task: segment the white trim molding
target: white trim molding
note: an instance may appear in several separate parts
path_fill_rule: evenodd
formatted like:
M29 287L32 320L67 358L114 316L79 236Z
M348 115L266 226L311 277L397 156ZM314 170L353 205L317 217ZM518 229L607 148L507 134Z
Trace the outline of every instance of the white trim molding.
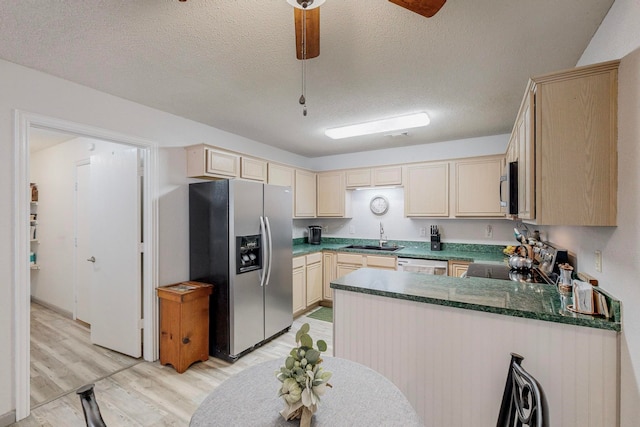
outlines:
M157 143L95 127L14 109L14 162L15 166L13 203L14 209L14 234L13 238L14 252L14 369L16 416L17 421L26 418L30 412L30 280L29 257L29 185L30 181L29 132L31 127L55 131L138 147L142 151L145 165L143 175L144 190L143 197L144 212L143 216L144 244L142 297L144 314L143 329L143 359L149 361L157 360L158 356L157 328L158 322L157 298L155 292L158 282L158 260L157 239L158 229L157 196Z

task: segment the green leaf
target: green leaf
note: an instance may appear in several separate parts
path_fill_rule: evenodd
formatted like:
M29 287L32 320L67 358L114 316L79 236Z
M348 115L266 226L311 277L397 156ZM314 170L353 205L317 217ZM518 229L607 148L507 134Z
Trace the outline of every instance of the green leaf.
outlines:
M327 345L325 341L323 340L318 340L316 344L317 344L318 350L321 352L323 352L327 350Z
M300 340L301 346L306 347L312 348L313 346L313 341L311 337L307 334L305 333L300 336Z
M316 364L318 360L320 357L320 352L317 350L313 349L309 349L306 353L305 358L306 356L307 361L312 364Z
M290 356L289 358L288 356L285 362L285 367L290 370L294 367L295 358L294 360L294 358Z
M306 335L309 332L310 328L309 324L307 323L306 323L301 326L300 330L297 331L296 336L296 342L299 342L301 338L302 335Z

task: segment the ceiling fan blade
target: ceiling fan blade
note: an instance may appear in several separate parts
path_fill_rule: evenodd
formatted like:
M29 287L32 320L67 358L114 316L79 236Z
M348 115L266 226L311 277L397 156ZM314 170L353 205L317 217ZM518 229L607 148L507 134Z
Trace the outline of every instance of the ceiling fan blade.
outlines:
M318 6L317 8L304 10L298 8L294 8L295 29L296 47L296 59L303 60L303 36L303 18L306 13L306 54L305 59L310 59L319 56L320 50L320 9Z
M391 2L402 7L426 17L431 17L435 15L445 3L447 0L388 0Z

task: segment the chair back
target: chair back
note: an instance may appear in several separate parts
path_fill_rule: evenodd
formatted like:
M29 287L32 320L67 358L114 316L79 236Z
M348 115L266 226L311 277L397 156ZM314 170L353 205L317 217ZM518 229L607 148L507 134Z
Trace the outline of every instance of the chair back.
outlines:
M94 384L89 384L79 388L76 392L80 397L80 398L87 427L107 427L101 415L99 407L94 394Z
M511 352L511 359L499 414L497 427L519 427L523 426L538 427L549 427L548 414L548 406L544 392L538 381L521 367L521 363L524 358L517 354Z

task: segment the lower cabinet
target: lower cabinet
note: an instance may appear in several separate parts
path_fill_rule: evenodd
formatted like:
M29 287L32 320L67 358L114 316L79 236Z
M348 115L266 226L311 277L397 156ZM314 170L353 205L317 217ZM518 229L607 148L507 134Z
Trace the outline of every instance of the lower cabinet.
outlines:
M323 259L322 263L323 267L323 299L327 301L333 301L333 292L330 286L331 281L337 278L336 261L337 257L336 253L332 252L323 252Z
M323 296L323 280L322 254L320 252L303 256L294 257L292 261L292 288L292 307L293 315L296 316L302 313L309 307L316 304L322 300Z
M353 253L341 253L337 253L336 266L336 277L340 277L364 267L392 270L396 270L397 258L393 256L365 255Z
M467 270L470 263L466 261L462 261L448 260L448 268L449 276L457 277L461 277Z

